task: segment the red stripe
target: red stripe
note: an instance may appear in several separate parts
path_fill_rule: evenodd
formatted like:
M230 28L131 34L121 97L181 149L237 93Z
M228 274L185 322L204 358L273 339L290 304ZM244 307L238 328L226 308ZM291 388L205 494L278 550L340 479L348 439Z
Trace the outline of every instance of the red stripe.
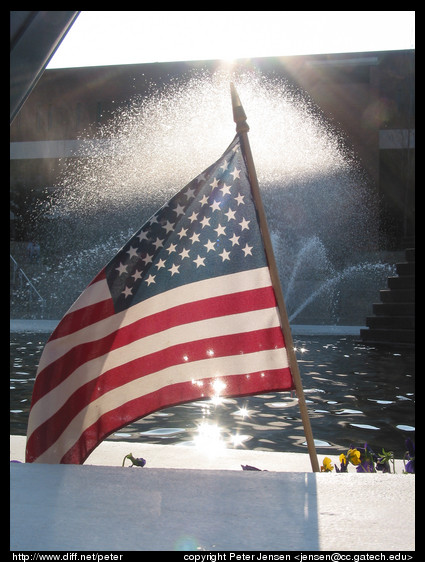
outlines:
M106 267L104 267L93 279L89 284L88 286L90 286L101 280L106 279Z
M282 330L278 327L228 336L222 336L194 342L177 345L132 361L109 371L80 387L53 416L40 425L31 435L28 441L29 447L38 450L37 456L41 454L51 446L58 438L75 416L91 402L111 390L134 380L174 365L178 365L185 362L184 356L188 362L197 361L208 358L210 349L214 350L214 357L222 357L271 349L284 348ZM230 381L233 377L223 377L224 382ZM145 416L146 412L140 411L138 418ZM204 394L206 390L205 384L203 390ZM125 405L122 412L125 414Z
M49 341L61 337L65 336L84 327L109 316L113 315L115 312L112 299L109 298L73 311L73 307L77 304L78 299L65 315L49 338ZM83 292L81 295L82 297L90 286L100 281L106 281L105 269L102 269Z
M46 367L38 374L34 385L32 403L33 404L58 385L80 366L88 361L139 339L172 327L202 320L244 312L259 310L276 306L275 296L272 287L267 287L223 296L206 299L177 306L142 319L120 329L99 340L80 344Z
M68 335L101 320L105 319L115 314L115 311L112 299L111 298L82 308L75 311L68 312L58 325L50 337L49 341L63 337Z
M201 389L189 382L175 384L148 395L131 400L125 405L125 413L123 407L119 407L104 414L91 426L84 431L77 442L61 459L60 463L69 463L82 464L99 443L112 433L140 418L140 411L144 412L144 416L163 408L204 398ZM233 397L246 396L266 392L289 390L293 388L292 379L289 368L231 376L229 383L229 392L226 392L226 396ZM213 379L205 379L205 382L213 382Z

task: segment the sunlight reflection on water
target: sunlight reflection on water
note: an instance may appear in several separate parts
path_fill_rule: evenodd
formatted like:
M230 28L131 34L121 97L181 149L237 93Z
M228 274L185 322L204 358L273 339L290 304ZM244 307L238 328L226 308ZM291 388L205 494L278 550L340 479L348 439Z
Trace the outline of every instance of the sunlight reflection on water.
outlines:
M404 454L404 442L407 437L414 439L415 422L414 417L414 351L380 350L357 343L354 337L310 336L296 341L298 362L303 382L315 442L321 453L337 454L352 445L361 446L366 442L378 451L392 449L398 457ZM242 448L252 450L303 452L307 449L296 398L288 392L233 398L216 396L209 400L186 403L156 412L112 434L107 440L184 445L199 448L209 454L226 448ZM12 333L10 337L11 354L10 387L10 412L11 434L25 436L32 389L38 362L48 334Z

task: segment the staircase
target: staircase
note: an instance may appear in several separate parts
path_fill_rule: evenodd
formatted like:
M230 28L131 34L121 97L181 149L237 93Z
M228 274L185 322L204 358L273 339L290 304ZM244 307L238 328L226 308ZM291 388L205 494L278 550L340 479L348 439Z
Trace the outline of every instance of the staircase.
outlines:
M415 343L415 247L405 250L406 261L396 264L397 276L388 278L388 288L380 291L380 303L373 304L373 316L365 318L368 328L360 330L360 336L362 341L367 344L399 345L406 347L414 347Z

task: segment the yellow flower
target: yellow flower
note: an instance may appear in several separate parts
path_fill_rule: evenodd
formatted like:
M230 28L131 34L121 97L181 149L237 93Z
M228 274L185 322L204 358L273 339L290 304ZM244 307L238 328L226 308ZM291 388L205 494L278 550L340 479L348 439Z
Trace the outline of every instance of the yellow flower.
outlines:
M323 464L321 467L321 472L331 472L333 469L332 462L330 458L329 457L325 457L323 460Z
M360 464L361 462L360 458L361 452L356 449L349 449L347 453L347 458L349 462L356 466Z
M340 464L341 463L347 464L347 460L345 455L343 454L342 453L339 457Z

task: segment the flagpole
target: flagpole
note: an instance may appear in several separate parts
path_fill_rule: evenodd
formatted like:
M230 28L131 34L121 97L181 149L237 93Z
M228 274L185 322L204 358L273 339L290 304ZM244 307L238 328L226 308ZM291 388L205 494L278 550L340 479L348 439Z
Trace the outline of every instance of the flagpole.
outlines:
M313 473L320 471L309 417L300 374L294 348L292 336L274 254L258 183L255 167L250 147L248 136L249 127L246 121L247 118L234 85L230 83L234 122L236 122L236 131L240 137L242 149L247 167L254 200L257 210L272 282L276 296L289 364L293 378L296 391Z

